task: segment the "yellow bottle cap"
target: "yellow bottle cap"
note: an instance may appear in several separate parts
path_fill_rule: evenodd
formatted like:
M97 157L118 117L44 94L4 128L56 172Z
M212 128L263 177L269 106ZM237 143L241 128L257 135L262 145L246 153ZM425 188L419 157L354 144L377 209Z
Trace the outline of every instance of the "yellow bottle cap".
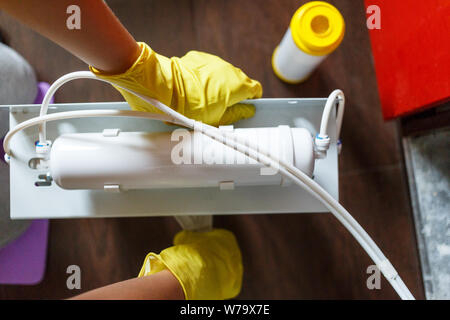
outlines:
M308 54L318 56L327 55L336 49L343 39L345 31L345 23L343 17L335 7L328 3L320 1L312 1L300 7L295 13L291 20L290 27L293 39L296 45L303 51Z

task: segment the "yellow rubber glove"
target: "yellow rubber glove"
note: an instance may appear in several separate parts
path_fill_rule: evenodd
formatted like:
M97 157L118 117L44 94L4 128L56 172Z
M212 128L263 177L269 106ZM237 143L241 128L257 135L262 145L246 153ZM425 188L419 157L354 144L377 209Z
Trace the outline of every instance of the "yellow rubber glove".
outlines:
M196 300L229 299L238 295L241 289L243 272L241 253L236 240L232 232L222 229L213 229L212 231L206 232L182 231L177 234L174 239L174 246L164 249L160 254L150 253L146 257L138 277L150 275L165 269L169 269L182 285L186 300Z
M226 125L241 119L252 117L255 111L254 106L242 104L234 105L244 99L258 98L262 97L262 88L260 83L247 77L241 70L216 56L198 51L191 51L181 58L175 57L169 58L156 54L146 43L139 43L141 50L141 54L133 65L125 73L114 75L108 75L90 66L90 70L99 77L111 81L116 84L133 90L139 93L156 99L184 115L211 125ZM162 113L159 110L135 96L121 89L116 87L134 110Z

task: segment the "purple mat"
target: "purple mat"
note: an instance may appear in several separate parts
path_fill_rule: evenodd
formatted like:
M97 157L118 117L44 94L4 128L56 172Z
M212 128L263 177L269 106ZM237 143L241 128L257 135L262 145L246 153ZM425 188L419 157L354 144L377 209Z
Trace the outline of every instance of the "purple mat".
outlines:
M48 235L49 220L33 220L26 231L15 240L0 250L0 284L30 285L37 284L42 281L45 273ZM50 85L44 82L38 82L38 92L34 103L39 104L43 101L44 96ZM54 103L52 98L51 103Z
M38 90L37 95L35 99L34 104L41 104L44 98L45 94L48 90L50 87L50 85L46 82L39 82L37 86L38 86ZM53 96L50 101L50 103L54 103L54 96Z
M39 283L43 278L45 271L46 262L47 244L49 220L34 220L26 231L18 238L2 249L0 249L0 284L26 284L31 285Z

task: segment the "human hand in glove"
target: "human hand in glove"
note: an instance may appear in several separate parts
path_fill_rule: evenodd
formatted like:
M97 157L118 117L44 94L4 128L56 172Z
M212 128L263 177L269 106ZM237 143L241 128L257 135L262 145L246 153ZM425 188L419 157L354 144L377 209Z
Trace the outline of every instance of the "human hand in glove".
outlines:
M229 124L240 119L251 117L254 113L254 106L235 104L243 100L262 97L262 88L260 83L247 77L241 70L213 55L195 51L191 51L181 58L167 58L156 53L146 44L137 42L120 22L104 1L82 0L75 1L82 13L82 27L74 30L65 26L68 19L67 10L74 2L70 0L42 1L37 6L35 0L1 0L1 9L56 43L91 66L90 69L99 77L160 101L188 117L213 125ZM243 271L240 251L235 238L231 232L217 229L209 232L202 233L183 231L174 238L175 245L162 251L159 255L149 253L139 277L119 282L81 294L74 298L81 299L173 299L182 297L181 286L186 299L225 299L235 297L240 291ZM119 89L132 108L136 110L156 112L155 108L138 98Z
M167 269L176 277L183 289L186 300L213 299L229 299L238 295L241 289L243 272L241 253L236 240L232 232L222 229L214 229L208 232L182 231L177 234L174 239L174 246L164 249L160 254L148 253L139 275L141 277L155 274L163 270Z
M123 73L117 74L109 74L101 71L91 66L90 70L98 77L112 82L120 86L131 89L143 95L156 99L184 115L211 125L227 125L241 119L252 117L255 111L254 106L245 104L236 104L244 99L260 98L262 95L262 88L259 82L251 79L239 69L218 57L210 54L196 51L191 51L181 58L176 57L168 58L158 54L145 43L139 43L141 50L139 57L129 69ZM120 88L116 88L135 111L161 112L150 104Z
M82 27L74 31L65 27L54 27L67 20L67 8L73 4L70 0L44 1L37 6L33 0L1 0L1 10L5 11L58 44L90 65L90 70L100 77L159 101L190 118L212 125L224 125L252 116L255 111L252 105L235 104L246 99L262 97L262 88L260 83L247 77L241 70L213 55L196 51L191 51L181 58L176 57L168 58L158 54L145 43L138 43L120 22L104 1L78 0L77 5L83 13ZM129 93L118 88L133 110L159 112L156 108Z

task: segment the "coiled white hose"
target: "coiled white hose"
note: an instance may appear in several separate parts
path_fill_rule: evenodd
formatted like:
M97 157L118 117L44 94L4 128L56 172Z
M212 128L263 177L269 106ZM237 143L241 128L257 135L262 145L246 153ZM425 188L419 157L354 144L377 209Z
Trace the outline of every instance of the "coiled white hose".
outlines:
M222 131L216 128L183 116L171 108L152 98L147 97L126 88L120 87L133 94L156 107L169 117L142 112L128 111L100 110L64 112L50 115L46 115L50 99L59 87L71 80L83 78L100 80L105 82L109 82L98 78L89 71L82 71L68 74L57 80L50 88L44 98L41 108L40 116L21 123L10 131L4 139L4 150L10 156L9 143L13 135L23 129L41 123L39 136L40 142L46 142L45 122L76 117L125 116L135 116L173 122L201 132L207 136L220 142L232 148L265 165L271 166L279 170L282 175L290 179L309 192L316 198L323 203L354 237L374 262L401 298L409 300L414 298L398 274L396 270L371 238L345 208L341 205L318 184L299 169L282 160L275 157L260 147L242 137L235 136L232 132ZM322 119L320 134L326 135L326 128L331 110L336 101L336 97L340 97L337 119L339 133L341 125L345 99L341 90L335 90L327 100Z

